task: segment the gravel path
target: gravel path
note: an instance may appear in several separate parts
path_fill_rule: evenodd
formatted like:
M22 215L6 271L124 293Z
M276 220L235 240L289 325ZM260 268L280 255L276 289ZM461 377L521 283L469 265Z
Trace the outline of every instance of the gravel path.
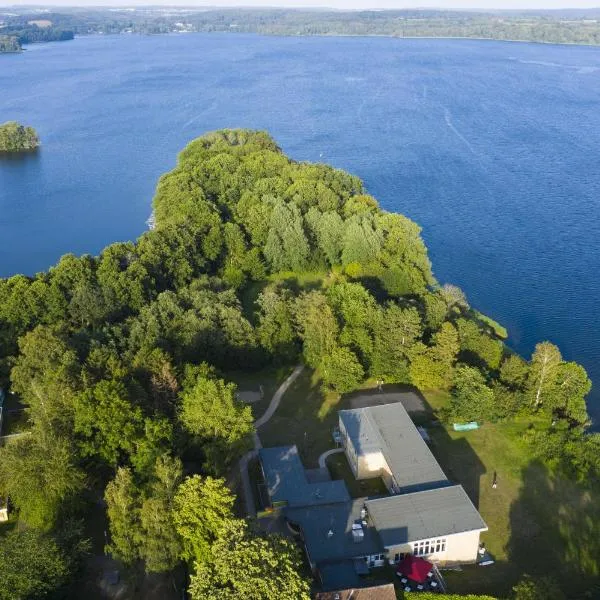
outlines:
M265 413L258 419L254 423L256 431L253 434L254 449L246 453L239 461L239 469L242 487L242 492L247 514L250 517L256 517L256 505L248 471L248 463L258 455L258 451L262 446L257 430L269 421L275 413L283 396L290 386L304 370L304 365L298 365L286 380L282 383L273 396Z
M328 457L334 454L340 453L344 452L344 448L335 448L329 450L325 452L319 457L318 462L320 468L326 468L326 461Z

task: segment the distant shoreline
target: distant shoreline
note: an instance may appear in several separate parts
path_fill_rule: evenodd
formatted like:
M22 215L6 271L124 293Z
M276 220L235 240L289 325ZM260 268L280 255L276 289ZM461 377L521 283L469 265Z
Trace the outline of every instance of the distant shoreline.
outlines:
M486 37L451 36L402 36L390 34L353 34L335 33L313 34L294 34L239 31L226 31L201 31L157 33L144 33L140 32L126 33L122 32L78 34L73 39L92 37L115 37L136 35L148 37L178 36L198 34L205 35L248 35L268 37L291 38L382 38L402 40L445 40L468 41L498 42L520 44L532 44L577 47L600 48L600 44L577 42L561 42L521 39L506 39Z

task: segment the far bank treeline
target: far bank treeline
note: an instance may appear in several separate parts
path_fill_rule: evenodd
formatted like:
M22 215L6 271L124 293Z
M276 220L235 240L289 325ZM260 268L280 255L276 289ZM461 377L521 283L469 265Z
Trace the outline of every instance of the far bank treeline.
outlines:
M5 53L20 52L25 44L59 41L65 41L74 39L74 32L50 25L46 26L39 26L36 24L14 16L7 24L0 28L0 53Z
M18 44L71 39L74 35L128 33L159 34L178 32L227 32L293 36L327 35L332 36L376 36L438 38L463 38L530 41L547 43L600 44L599 9L518 11L510 10L487 12L428 9L380 10L327 10L263 8L180 9L174 14L159 8L144 7L143 9L61 8L59 12L50 11L41 15L33 9L13 7L15 14L6 18L5 25L0 31ZM0 35L0 51L11 51L12 45L5 46Z
M184 561L191 567L191 598L308 598L308 583L300 573L298 549L276 536L262 537L233 515L233 499L222 478L251 443L252 416L249 408L239 403L223 373L303 361L320 372L324 385L341 393L354 389L369 377L452 391L446 417L456 420L505 420L521 413L545 414L548 426L529 435L538 455L573 478L584 479L600 474L599 435L583 435L589 421L584 402L591 385L582 366L563 360L557 347L541 342L528 361L510 352L488 320L471 309L459 288L436 283L418 225L401 215L382 211L356 177L324 165L291 162L266 133L226 129L193 141L180 155L176 169L161 178L154 201L156 228L132 243L113 243L99 257L66 255L48 271L31 278L19 275L0 281L0 379L26 404L32 433L0 448L0 491L8 495L27 529L14 531L0 543L0 596L19 585L24 598L69 584L85 549L84 526L101 497L106 499L110 538L107 550L125 563L154 572L171 571ZM35 573L25 569L33 547L45 548L35 556Z

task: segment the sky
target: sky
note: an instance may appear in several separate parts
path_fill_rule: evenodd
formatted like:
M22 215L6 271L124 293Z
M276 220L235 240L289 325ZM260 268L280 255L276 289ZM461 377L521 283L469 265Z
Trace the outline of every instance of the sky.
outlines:
M592 8L600 6L600 0L128 0L0 0L0 6L14 5L19 6L27 5L76 6L91 6L108 5L112 6L163 5L194 6L198 7L209 6L245 6L318 7L328 7L340 9L413 8L426 8L495 9L499 8L512 9Z

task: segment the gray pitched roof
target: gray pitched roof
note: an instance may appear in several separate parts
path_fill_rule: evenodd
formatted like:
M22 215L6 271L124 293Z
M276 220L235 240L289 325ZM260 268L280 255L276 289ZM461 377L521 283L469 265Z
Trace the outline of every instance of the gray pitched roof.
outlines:
M349 501L350 497L344 482L340 480L336 481L324 481L312 483L308 481L296 446L283 446L271 448L265 448L258 450L269 493L272 502L287 502L289 506L310 506Z
M356 588L340 590L336 592L327 592L317 593L315 600L336 600L337 597L340 600L396 600L396 594L392 583L364 588Z
M399 403L340 411L339 416L358 455L381 451L402 493L434 488L449 484L446 476L420 435L403 405Z
M369 520L373 522L385 547L389 547L409 542L429 539L469 531L486 531L487 526L460 484L437 489L367 500L365 503L369 514Z
M314 564L324 561L333 562L356 557L383 552L383 545L372 522L367 519L367 526L363 528L364 538L358 542L354 541L352 533L353 523L360 522L361 510L365 504L365 498L349 501L350 502L298 508L287 508L285 515L290 522L301 527L310 561ZM333 535L328 535L329 531L333 531Z

